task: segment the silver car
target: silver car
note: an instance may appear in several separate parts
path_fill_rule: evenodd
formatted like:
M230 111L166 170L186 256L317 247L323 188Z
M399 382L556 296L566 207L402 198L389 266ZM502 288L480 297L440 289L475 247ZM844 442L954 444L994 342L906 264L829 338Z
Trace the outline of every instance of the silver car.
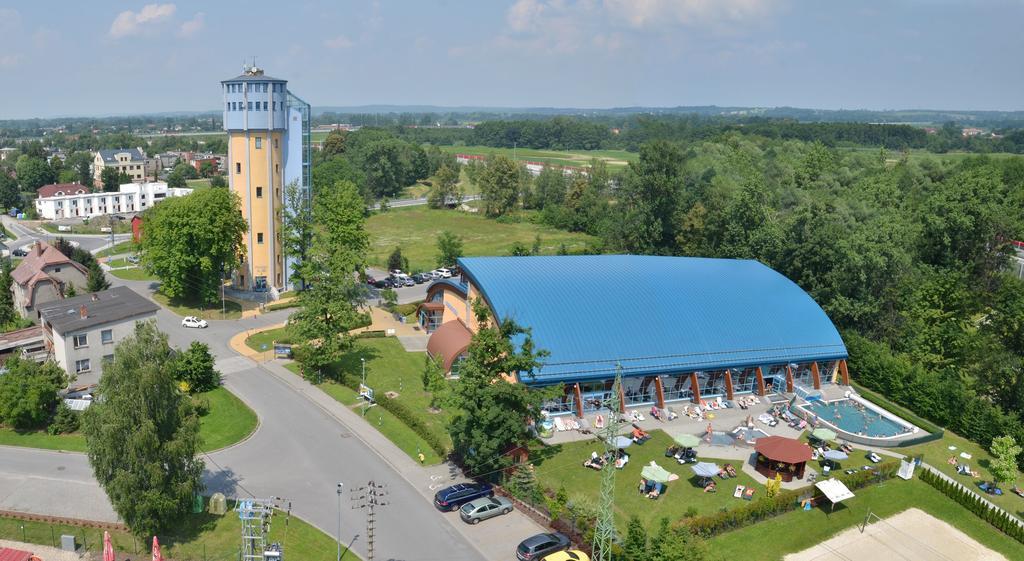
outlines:
M482 521L496 516L510 513L513 509L513 503L505 497L495 496L475 500L462 506L460 510L460 516L462 520L471 524L476 524Z

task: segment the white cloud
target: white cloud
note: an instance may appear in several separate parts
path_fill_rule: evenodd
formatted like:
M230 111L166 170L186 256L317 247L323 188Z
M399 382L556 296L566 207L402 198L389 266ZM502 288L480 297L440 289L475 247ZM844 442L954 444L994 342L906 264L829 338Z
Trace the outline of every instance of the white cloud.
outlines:
M506 20L513 31L520 32L529 31L536 28L539 20L548 7L543 1L533 0L517 0L508 10L506 16Z
M678 25L714 25L740 22L755 19L769 14L778 3L776 0L603 0L610 19L623 21L633 28L642 28Z
M16 29L20 26L21 22L20 14L17 10L9 8L0 8L0 32L8 33Z
M175 4L147 4L138 13L127 10L120 13L111 24L109 35L114 38L118 38L143 32L145 27L162 22L172 17L176 10Z
M339 35L325 40L323 43L326 48L338 50L353 47L353 42L349 38L343 35Z
M193 18L182 23L179 29L179 35L183 37L190 37L202 30L205 25L205 12L197 12L193 17Z
M0 68L12 68L19 65L24 58L22 54L0 54Z

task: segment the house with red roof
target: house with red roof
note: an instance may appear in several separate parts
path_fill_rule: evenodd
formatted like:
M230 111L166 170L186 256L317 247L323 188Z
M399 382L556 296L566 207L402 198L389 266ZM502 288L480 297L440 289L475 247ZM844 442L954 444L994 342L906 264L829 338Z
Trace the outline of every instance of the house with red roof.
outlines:
M15 308L22 317L35 319L37 306L43 303L62 299L68 287L72 285L84 289L87 283L87 270L80 264L73 261L58 250L40 239L29 248L28 254L11 273L13 281L11 287Z
M37 191L37 197L42 198L46 198L59 196L76 195L85 194L91 192L91 189L83 185L76 183L65 183L61 184L50 184L39 187Z

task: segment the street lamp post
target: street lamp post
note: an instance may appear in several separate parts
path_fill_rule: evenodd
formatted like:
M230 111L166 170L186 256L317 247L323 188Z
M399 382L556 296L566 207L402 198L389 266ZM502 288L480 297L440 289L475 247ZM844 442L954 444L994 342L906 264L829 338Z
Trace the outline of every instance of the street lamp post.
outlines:
M361 372L362 370L361 379L361 389L366 387L366 379L365 362L365 358L361 358ZM363 396L363 401L364 399L362 410L362 416L365 417L367 406L367 396Z
M336 490L337 494L338 506L338 519L337 542L337 561L341 561L341 502L343 483L339 482Z

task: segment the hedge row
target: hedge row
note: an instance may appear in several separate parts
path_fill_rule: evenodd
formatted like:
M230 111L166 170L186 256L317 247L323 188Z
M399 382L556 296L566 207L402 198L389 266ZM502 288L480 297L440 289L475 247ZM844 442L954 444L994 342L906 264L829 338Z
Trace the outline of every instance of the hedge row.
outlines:
M807 490L782 490L773 497L766 496L737 508L724 510L711 514L683 519L680 523L685 524L695 534L705 538L710 538L725 532L750 525L801 508L800 500L806 498ZM860 470L853 474L837 476L851 491L890 479L898 470L899 462L885 462L870 470Z
M1024 528L1017 520L1001 509L995 508L982 500L980 496L966 488L962 485L944 478L929 469L920 470L919 478L966 508L1000 531L1024 545Z
M419 436L430 446L433 451L443 458L447 456L448 450L445 442L430 430L417 415L404 404L399 401L383 396L375 400L377 404L394 415Z
M943 429L937 425L919 416L908 409L892 402L881 395L855 382L850 383L861 397L917 426L924 431L933 434L939 434L943 433Z

